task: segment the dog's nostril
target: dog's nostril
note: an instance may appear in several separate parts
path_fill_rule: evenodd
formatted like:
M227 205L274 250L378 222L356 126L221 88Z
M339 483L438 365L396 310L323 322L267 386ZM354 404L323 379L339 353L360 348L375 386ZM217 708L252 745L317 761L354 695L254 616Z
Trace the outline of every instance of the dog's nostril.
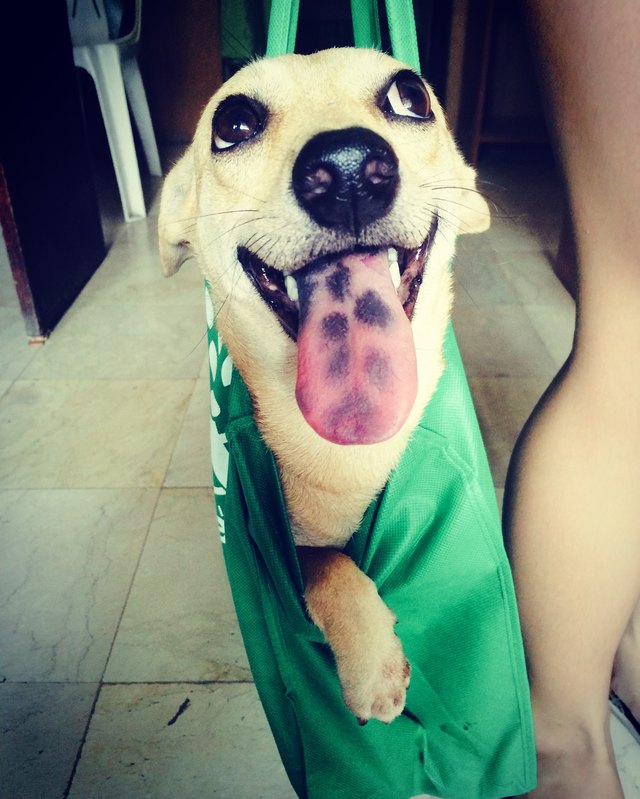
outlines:
M303 177L301 191L305 198L310 199L316 196L325 194L329 191L333 183L333 178L330 172L325 167L317 167Z
M397 164L389 160L380 158L373 158L365 164L363 172L365 180L374 185L383 184L397 179Z
M381 136L366 128L350 128L319 133L303 146L293 167L292 187L300 205L315 222L323 226L348 231L358 236L364 227L383 217L392 206L399 185L398 161L391 147Z

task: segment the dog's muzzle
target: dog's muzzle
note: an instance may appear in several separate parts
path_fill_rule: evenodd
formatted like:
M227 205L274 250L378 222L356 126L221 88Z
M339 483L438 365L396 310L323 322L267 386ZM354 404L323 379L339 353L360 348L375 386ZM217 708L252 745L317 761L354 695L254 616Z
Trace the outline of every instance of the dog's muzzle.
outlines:
M317 224L337 230L352 233L357 240L362 229L385 215L393 203L398 187L398 160L390 145L379 135L365 128L354 127L347 129L323 132L314 137L302 148L294 165L292 175L293 190L299 204Z
M354 244L352 249L327 253L286 275L261 261L246 248L238 249L238 259L255 287L297 345L297 369L296 402L309 425L322 437L336 444L370 444L386 440L398 432L407 419L417 395L417 364L411 322L427 259L437 231L438 218L435 214L426 239L417 249L403 249L392 241L381 241L379 246L358 246L361 231L372 228L392 210L399 186L398 160L390 145L372 130L357 127L317 134L303 146L292 169L292 187L299 205L318 226L331 229Z

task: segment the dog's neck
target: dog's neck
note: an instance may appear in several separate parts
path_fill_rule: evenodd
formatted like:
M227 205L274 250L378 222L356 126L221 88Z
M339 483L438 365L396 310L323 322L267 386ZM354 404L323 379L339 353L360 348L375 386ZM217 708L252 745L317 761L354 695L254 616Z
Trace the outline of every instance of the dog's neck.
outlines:
M227 343L234 363L246 384L253 401L255 421L264 440L274 454L278 467L295 542L300 545L343 547L356 530L367 508L385 484L402 456L408 441L436 387L443 369L441 349L451 304L451 280L447 265L453 253L443 238L442 249L438 249L413 317L412 326L416 346L419 380L418 395L413 408L401 430L388 440L370 445L339 445L326 441L311 429L300 412L295 399L296 360L295 347L283 334L281 346L272 348L268 360L263 357L265 331L255 329L250 320L242 318L243 305L221 307L217 322L222 337ZM233 331L244 330L242 348L234 346L239 337Z

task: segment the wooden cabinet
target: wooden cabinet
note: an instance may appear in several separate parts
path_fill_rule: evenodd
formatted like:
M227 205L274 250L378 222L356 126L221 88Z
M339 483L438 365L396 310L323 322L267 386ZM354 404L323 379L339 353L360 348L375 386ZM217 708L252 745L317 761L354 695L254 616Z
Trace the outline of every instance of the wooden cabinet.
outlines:
M104 243L67 22L65 0L53 0L35 7L28 3L5 3L0 10L0 104L2 119L0 127L0 219L28 335L33 340L46 338L104 258Z

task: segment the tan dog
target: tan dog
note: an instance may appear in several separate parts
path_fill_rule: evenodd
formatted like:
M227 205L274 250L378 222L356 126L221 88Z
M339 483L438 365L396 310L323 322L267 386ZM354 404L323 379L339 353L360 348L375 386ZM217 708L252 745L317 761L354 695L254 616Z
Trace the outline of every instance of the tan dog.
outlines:
M305 597L311 619L321 628L334 653L346 704L359 719L391 720L402 711L410 671L394 629L395 617L380 598L374 584L340 551L358 526L364 512L398 462L443 370L441 347L451 305L450 262L457 233L487 229L489 208L475 189L475 173L463 161L446 126L444 114L430 88L406 66L377 51L344 48L304 56L292 55L259 61L241 70L218 91L205 110L190 148L165 180L159 222L161 255L167 276L175 272L186 258L195 255L212 288L217 327L251 395L258 428L276 457L306 586Z

